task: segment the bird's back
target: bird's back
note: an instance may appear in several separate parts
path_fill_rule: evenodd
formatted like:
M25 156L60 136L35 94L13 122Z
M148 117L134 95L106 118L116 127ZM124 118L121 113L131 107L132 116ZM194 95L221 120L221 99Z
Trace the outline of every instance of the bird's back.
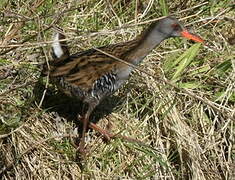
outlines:
M125 81L128 77L132 69L127 65L112 58L94 49L91 49L86 51L81 52L71 55L64 56L64 54L61 55L67 58L56 58L59 60L49 61L49 68L45 63L44 70L44 74L49 73L49 77L57 84L59 88L67 94L71 96L75 96L78 98L88 102L93 101L98 101L111 94L119 88ZM135 40L132 41L106 46L99 48L103 51L116 57L125 59L125 55L137 45ZM54 53L59 52L59 50L56 51L54 46L53 48Z

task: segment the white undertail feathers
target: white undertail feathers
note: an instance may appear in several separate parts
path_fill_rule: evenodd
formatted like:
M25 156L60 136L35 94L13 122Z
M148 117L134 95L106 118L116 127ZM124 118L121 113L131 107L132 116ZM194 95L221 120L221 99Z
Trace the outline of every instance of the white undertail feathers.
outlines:
M61 58L64 54L64 52L61 45L60 39L60 35L57 31L54 36L54 39L52 45L53 50L54 54L56 57L57 58Z

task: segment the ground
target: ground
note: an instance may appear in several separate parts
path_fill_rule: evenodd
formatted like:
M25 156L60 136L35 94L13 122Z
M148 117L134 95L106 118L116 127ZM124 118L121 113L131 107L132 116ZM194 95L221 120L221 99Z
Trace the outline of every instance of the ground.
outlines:
M74 1L28 0L24 1L2 0L0 4L1 13L0 30L0 158L0 176L4 179L232 179L235 175L235 151L234 140L235 100L235 10L235 3L231 0L218 1L188 0L177 0L173 2L168 0L100 0ZM41 67L44 62L51 60L51 45L54 29L58 27L64 29L71 52L76 52L91 48L125 41L135 38L150 22L167 15L176 16L191 31L205 39L205 44L198 44L179 38L166 40L148 56L139 67L143 71L135 70L127 84L112 96L106 99L94 112L91 119L100 126L118 134L134 138L139 142L131 142L118 138L107 142L96 132L89 130L86 136L86 148L89 152L85 158L80 156L75 145L81 126L78 122L77 115L81 108L81 102L67 97L45 78L40 78Z

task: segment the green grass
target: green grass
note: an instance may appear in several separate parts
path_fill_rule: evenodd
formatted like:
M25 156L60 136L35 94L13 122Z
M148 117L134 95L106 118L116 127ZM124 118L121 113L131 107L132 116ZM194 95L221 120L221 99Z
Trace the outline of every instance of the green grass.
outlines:
M136 7L137 1L98 1L92 0L84 2L72 1L10 1L0 1L1 18L0 26L0 103L0 176L4 179L53 179L57 178L64 179L232 179L234 175L235 158L234 135L235 84L234 45L229 43L229 38L235 38L233 29L235 13L232 0L215 2L215 1L169 1L165 0L153 1L143 1ZM96 132L89 131L86 136L86 143L89 153L85 160L80 159L74 144L77 124L76 113L81 106L77 101L64 97L53 85L49 84L46 96L40 108L39 103L46 84L46 79L40 79L41 84L36 83L39 79L42 64L47 59L51 60L50 51L50 43L53 32L52 28L47 29L59 15L60 19L54 25L63 28L67 36L71 52L76 52L86 49L129 40L135 38L146 25L138 26L134 23L140 23L174 13L178 19L188 17L182 20L184 24L190 24L188 28L203 37L206 41L206 45L194 44L181 38L171 39L164 42L149 55L139 67L154 76L135 70L127 84L102 104L94 114L97 118L101 116L97 124L104 128L112 123L112 132L136 138L145 144L126 142L120 139L112 140L106 144ZM175 87L159 80L168 79ZM13 45L20 45L11 49ZM192 8L203 3L204 5Z

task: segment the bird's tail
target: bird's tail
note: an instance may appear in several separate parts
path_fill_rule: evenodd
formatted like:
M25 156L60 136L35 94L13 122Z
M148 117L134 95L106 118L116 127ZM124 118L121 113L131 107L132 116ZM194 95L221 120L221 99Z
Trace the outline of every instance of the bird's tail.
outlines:
M45 62L43 65L42 69L41 76L45 76L46 75L51 71L58 66L59 66L69 61L69 57L70 55L66 40L65 40L66 38L62 31L61 30L56 32L55 31L52 46L52 56L53 60L48 61L50 62Z
M60 32L55 32L54 37L54 39L52 45L52 55L55 61L57 62L66 60L70 55L66 40L64 39L66 39L65 35Z

